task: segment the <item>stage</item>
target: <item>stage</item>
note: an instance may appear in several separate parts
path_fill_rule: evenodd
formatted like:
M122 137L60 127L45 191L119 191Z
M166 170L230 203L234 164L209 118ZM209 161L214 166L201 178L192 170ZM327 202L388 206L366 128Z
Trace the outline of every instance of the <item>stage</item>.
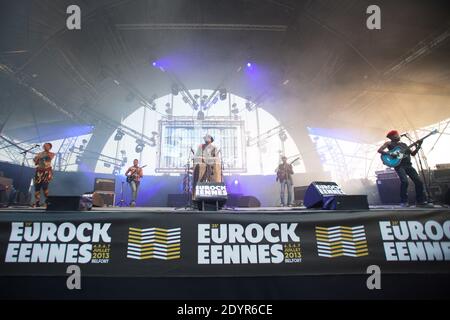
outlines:
M128 299L278 299L357 298L450 298L450 209L442 207L428 209L388 207L384 206L362 211L336 211L312 210L296 207L235 208L212 212L192 211L184 208L94 208L90 211L74 212L52 212L42 209L20 208L0 209L0 299L34 298L84 299L95 298ZM79 266L81 274L81 290L67 290L68 266ZM373 272L375 265L380 272L380 290L369 290L367 283Z

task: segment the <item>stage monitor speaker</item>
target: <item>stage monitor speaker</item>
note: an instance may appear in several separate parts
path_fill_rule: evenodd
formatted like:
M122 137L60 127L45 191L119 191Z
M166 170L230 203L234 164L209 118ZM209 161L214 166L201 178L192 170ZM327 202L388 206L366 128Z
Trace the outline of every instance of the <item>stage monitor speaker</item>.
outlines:
M109 192L115 192L115 179L101 178L95 178L94 189L94 191Z
M92 200L87 197L81 196L49 196L47 200L47 211L84 211L92 209Z
M328 210L368 210L369 206L367 198L367 195L333 195L331 196L324 196L323 203L323 209Z
M244 207L248 208L253 207L261 207L261 203L260 202L256 197L252 196L243 196L239 198L237 207ZM228 205L228 202L227 203Z
M345 195L341 188L334 182L323 182L315 181L310 184L305 193L304 198L304 205L308 208L323 208L323 200L324 196L341 195Z

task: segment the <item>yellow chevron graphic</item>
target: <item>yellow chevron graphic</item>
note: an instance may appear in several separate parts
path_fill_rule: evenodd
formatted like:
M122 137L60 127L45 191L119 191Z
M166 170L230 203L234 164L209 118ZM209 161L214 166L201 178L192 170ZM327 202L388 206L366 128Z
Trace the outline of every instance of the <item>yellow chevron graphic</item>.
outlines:
M127 257L131 259L144 260L149 259L172 260L181 258L181 239L180 241L181 232L180 228L169 229L157 228L150 228L144 229L129 227Z
M352 227L346 226L324 227L316 226L316 235L318 255L324 257L333 258L341 256L356 257L366 256L369 254L364 226L358 226Z

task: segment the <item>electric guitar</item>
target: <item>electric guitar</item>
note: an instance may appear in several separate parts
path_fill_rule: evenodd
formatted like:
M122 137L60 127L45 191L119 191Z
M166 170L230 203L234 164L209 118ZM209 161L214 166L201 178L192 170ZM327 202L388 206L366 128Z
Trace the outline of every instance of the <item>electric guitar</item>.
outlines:
M281 181L285 179L287 174L286 174L285 170L281 170L277 169L277 175L276 182ZM289 165L291 165L295 162L301 158L299 157L297 157L297 158L293 160L290 163L289 161Z
M128 175L126 179L127 183L130 183L136 179L136 177L138 170L136 169L133 174ZM141 167L138 167L138 169L142 169L146 167L148 165L145 165Z
M437 128L422 138L411 144L406 148L399 146L397 146L391 150L386 154L381 155L381 159L384 164L385 165L393 168L398 166L406 155L411 152L410 148L418 144L424 142L422 141L434 134L438 133L438 132Z

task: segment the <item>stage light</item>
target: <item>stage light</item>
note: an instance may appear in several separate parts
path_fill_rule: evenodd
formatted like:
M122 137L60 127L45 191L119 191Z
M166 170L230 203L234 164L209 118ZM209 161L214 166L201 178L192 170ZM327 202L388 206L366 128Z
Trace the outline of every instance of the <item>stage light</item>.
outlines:
M145 146L145 145L143 141L138 139L137 141L136 139L136 144L137 144L135 148L135 152L137 153L141 153L143 150Z
M251 68L252 67L252 63L250 62L247 63L247 68Z
M247 110L250 112L252 111L252 104L251 103L247 101L245 104Z
M239 182L236 178L234 181L234 185L238 185L239 183Z
M281 130L279 133L279 137L282 142L285 142L288 138L284 130Z
M219 90L219 94L220 100L222 100L223 101L227 99L227 90L225 89L221 89Z
M156 61L153 61L152 64L153 67L157 67L158 65Z
M114 137L115 142L116 141L120 141L123 138L124 134L124 133L121 129L117 129L117 131Z
M78 155L75 160L75 162L77 165L81 164L81 159Z
M197 120L202 121L205 119L205 116L203 112L201 111L199 111L197 115Z

